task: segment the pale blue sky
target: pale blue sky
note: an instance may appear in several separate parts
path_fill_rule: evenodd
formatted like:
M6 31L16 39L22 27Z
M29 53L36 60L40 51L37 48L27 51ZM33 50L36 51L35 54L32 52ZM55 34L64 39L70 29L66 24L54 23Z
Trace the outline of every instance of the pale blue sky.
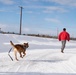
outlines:
M0 27L2 31L6 31L17 32L17 33L19 32L20 20L20 10L19 6L22 6L23 8L22 14L23 12L22 19L22 34L33 33L41 34L45 34L56 35L57 33L57 29L59 33L61 31L63 31L61 30L65 27L70 34L71 36L76 37L76 0L0 0Z

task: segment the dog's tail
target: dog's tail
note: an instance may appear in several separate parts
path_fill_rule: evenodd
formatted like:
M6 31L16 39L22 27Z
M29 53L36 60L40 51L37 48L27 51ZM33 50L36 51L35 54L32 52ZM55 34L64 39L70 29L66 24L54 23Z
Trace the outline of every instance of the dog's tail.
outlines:
M14 48L15 46L11 40L10 43Z

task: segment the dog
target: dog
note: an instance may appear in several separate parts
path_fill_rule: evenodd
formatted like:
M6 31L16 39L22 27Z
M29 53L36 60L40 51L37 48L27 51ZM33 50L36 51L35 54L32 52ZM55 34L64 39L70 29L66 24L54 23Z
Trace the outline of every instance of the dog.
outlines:
M13 42L11 40L10 43L13 47L14 49L13 48L14 52L15 58L18 62L17 53L18 52L19 53L21 58L23 58L26 54L26 50L29 46L28 43L18 44L13 44ZM23 52L23 56L22 54Z

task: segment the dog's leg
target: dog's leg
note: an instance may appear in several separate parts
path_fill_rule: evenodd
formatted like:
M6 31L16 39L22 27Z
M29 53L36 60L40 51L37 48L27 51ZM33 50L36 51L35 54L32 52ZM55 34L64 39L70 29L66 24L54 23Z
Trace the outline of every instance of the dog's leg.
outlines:
M18 61L17 56L17 50L14 50L15 59Z
M23 58L21 52L19 52L21 58Z
M23 53L24 54L23 57L26 55L25 51L27 50L24 50Z

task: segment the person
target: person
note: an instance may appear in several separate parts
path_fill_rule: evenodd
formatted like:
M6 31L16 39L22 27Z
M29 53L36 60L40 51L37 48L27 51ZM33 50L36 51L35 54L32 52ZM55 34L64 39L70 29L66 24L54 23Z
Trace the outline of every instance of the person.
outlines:
M66 44L67 43L65 42L70 40L70 35L67 31L66 33L66 28L63 28L63 31L59 33L58 38L60 42L61 40L62 45L61 48L61 52L64 53L64 49Z

